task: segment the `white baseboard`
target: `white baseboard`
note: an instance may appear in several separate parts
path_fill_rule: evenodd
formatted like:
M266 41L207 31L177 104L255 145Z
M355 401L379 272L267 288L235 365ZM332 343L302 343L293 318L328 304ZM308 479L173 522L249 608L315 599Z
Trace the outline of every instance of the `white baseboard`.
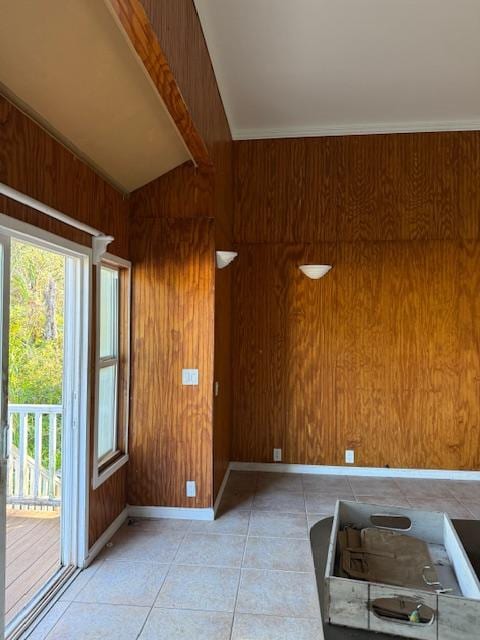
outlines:
M128 508L126 507L109 526L90 548L82 568L88 567L94 559L96 557L126 520L129 514L128 512Z
M213 507L214 515L216 515L228 480L230 473L231 468L231 464L229 464L226 471L220 487Z
M140 506L128 505L128 515L132 517L181 519L202 520L214 520L214 508L196 508L174 507L148 506Z
M230 462L230 470L246 470L271 472L324 475L329 474L336 475L367 476L403 478L445 479L454 480L473 480L480 481L480 471L444 470L415 469L379 468L367 467L345 466L306 465L298 464L274 463L264 463Z

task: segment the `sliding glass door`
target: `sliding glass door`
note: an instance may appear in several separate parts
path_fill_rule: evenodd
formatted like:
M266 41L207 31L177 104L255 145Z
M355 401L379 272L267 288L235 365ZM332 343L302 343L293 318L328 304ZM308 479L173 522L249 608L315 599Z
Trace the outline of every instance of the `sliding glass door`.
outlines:
M3 227L5 216L0 215L0 354L2 371L0 405L1 434L0 467L0 581L3 595L0 599L0 637L17 638L77 568L83 566L87 553L87 446L89 319L90 250L32 228L30 234Z

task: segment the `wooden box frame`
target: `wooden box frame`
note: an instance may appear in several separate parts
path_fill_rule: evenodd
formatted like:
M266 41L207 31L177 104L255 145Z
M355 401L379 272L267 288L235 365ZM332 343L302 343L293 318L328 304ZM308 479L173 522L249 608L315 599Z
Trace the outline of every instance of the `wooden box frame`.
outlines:
M338 500L336 507L329 547L325 575L325 606L326 622L333 624L378 632L420 640L470 640L480 636L480 583L451 521L447 514L413 509ZM354 524L363 528L372 526L371 517L376 515L406 517L412 522L410 528L399 532L414 536L430 544L440 544L444 546L457 579L462 595L458 596L398 587L335 576L335 567L338 531L347 524ZM432 621L427 624L389 620L379 617L372 611L371 604L377 598L402 597L428 606L435 612Z

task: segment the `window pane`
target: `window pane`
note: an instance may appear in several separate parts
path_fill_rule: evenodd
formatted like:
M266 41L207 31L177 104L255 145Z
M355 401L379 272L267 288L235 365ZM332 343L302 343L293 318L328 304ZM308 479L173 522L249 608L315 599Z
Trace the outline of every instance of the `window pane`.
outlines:
M100 459L107 454L115 451L117 447L116 444L116 364L100 369L99 376L98 418L98 458Z
M100 290L100 358L111 356L114 357L117 355L117 337L118 315L118 271L103 266L101 267Z

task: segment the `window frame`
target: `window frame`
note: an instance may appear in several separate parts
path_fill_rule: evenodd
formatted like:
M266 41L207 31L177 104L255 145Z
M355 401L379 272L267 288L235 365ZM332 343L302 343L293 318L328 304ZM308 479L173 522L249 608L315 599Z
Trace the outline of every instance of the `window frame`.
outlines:
M106 252L96 266L95 309L95 394L93 460L92 487L96 489L124 465L129 461L128 451L129 402L130 388L130 343L131 321L131 262ZM100 357L100 310L101 288L101 266L118 271L118 294L116 336L117 354ZM99 458L98 453L99 421L99 389L100 371L112 365L116 365L116 380L115 435L117 446L115 450Z

